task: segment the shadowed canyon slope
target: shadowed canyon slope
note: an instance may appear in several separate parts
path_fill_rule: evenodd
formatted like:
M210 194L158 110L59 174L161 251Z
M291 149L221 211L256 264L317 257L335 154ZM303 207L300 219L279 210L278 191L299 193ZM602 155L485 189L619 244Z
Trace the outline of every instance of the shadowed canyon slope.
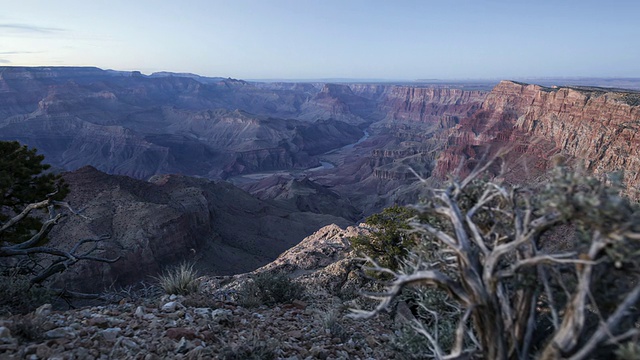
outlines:
M0 88L3 102L0 107L0 139L17 140L39 149L50 163L59 169L72 170L89 164L102 171L144 179L156 174L177 173L214 179L225 179L240 175L278 171L301 171L329 163L334 165L334 171L319 171L308 177L311 181L324 178L323 185L366 184L361 190L353 188L335 189L357 193L356 206L366 205L370 211L395 201L391 199L377 201L374 207L370 206L370 195L386 197L393 189L414 181L409 165L425 176L430 175L442 138L435 136L471 114L479 107L486 93L443 87L435 88L393 85L253 83L230 79L200 77L188 74L161 73L145 76L135 72L106 71L95 68L36 68L4 67L0 70Z
M76 171L63 174L72 189L67 199L81 209L85 217L69 216L51 233L51 238L58 246L67 247L79 239L111 234L111 240L105 243L108 256L122 255L123 259L111 265L88 262L66 274L66 286L77 286L86 290L99 290L112 283L131 284L156 274L165 267L185 260L193 261L200 270L212 274L232 274L249 271L267 263L324 225L335 223L345 226L352 222L336 216L293 210L268 201L260 200L226 182L192 178L179 175L159 175L145 181L123 176L108 175L91 167L84 167Z

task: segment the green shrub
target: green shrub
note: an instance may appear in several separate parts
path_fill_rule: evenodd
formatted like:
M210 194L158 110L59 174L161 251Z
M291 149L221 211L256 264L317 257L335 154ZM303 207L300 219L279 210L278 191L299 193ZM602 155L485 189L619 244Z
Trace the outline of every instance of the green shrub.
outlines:
M0 276L0 314L22 314L30 312L42 305L46 303L50 303L55 299L55 294L50 290L40 285L32 284L29 276L18 274L14 272L10 272Z
M640 359L640 344L634 341L630 341L619 346L615 351L616 359L623 360L635 360Z
M198 292L200 286L200 282L196 271L193 264L184 263L180 265L170 269L165 272L157 278L160 286L167 294L186 295Z
M15 141L0 141L0 263L4 266L15 267L17 272L30 277L28 291L32 293L32 284L45 284L47 280L68 269L78 262L86 260L113 263L120 258L103 258L98 254L105 250L97 244L106 240L110 237L107 233L99 237L80 240L68 250L50 245L48 235L61 219L71 213L78 215L64 199L69 192L69 187L64 182L61 176L47 171L51 165L43 164L44 156L38 155L36 149L30 149Z
M444 351L449 351L454 344L457 321L460 315L460 310L457 304L452 304L445 293L429 287L415 287L413 288L405 288L398 298L405 302L410 309L417 322L412 324L407 323L400 327L400 336L396 336L394 344L399 350L412 359L422 358L414 354L424 354L428 347L428 343L424 337L418 331L427 331L435 336Z
M318 310L318 318L322 324L325 329L329 331L329 332L333 338L339 338L343 343L347 341L352 334L349 333L341 323L341 313L340 309L336 308L329 309L322 309Z
M350 239L352 245L355 250L373 259L379 264L393 270L397 270L402 260L413 246L415 239L408 231L410 227L407 221L417 214L416 211L409 208L398 206L393 206L385 209L380 213L369 216L366 220L365 223L373 228L370 235L363 235L356 237Z
M289 303L302 297L304 292L304 287L300 284L290 279L286 274L280 273L275 273L263 272L254 276L252 280L245 282L239 292L239 302L242 306L249 307L256 307L262 305L272 305L282 303Z
M40 316L36 316L32 314L28 314L22 318L18 321L14 322L10 327L12 335L25 342L32 342L39 341L45 339L45 321L46 317Z

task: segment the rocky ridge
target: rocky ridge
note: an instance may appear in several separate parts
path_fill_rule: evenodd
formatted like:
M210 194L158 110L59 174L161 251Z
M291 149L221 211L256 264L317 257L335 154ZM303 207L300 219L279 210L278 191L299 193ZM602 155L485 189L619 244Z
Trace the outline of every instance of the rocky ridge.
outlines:
M377 84L285 83L251 83L241 80L199 77L192 74L161 73L148 76L136 73L106 71L95 68L34 68L0 67L3 96L0 100L0 139L15 139L39 149L55 167L71 171L87 164L111 174L119 174L145 179L158 174L177 173L214 179L232 179L237 176L281 171L298 172L319 167L322 161L334 164L335 168L307 174L310 180L325 186L340 185L331 189L349 200L360 211L369 213L389 203L385 200L373 205L368 195L373 189L376 197L382 197L414 180L409 167L420 170L421 176L429 176L434 166L433 160L444 142L442 134L468 116L480 106L487 92L439 86Z
M72 171L87 164L104 171L145 179L154 174L175 173L219 178L241 172L313 167L319 164L314 155L355 142L363 135L361 129L335 119L354 117L348 114L336 114L337 118L303 116L302 106L320 91L312 85L263 87L232 79L218 79L176 75L154 76L106 71L95 68L40 68L0 67L0 86L3 96L0 100L0 140L17 140L39 149L53 166ZM322 139L308 134L322 134Z

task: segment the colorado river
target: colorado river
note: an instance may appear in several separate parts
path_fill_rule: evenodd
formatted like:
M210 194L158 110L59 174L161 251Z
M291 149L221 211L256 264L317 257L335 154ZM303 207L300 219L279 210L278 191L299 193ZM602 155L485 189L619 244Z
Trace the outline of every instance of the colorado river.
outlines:
M239 175L232 177L226 180L235 183L244 183L264 179L271 176L276 175L299 174L335 168L333 163L326 161L320 161L320 166L315 167L302 170L278 170L266 172ZM351 149L369 138L369 133L365 130L363 136L358 141L330 151L324 154L325 155L332 154L342 150Z
M332 150L326 153L326 154L330 154L343 150L352 148L368 139L370 135L369 134L367 130L364 130L364 134L357 142L350 144L344 146L340 148Z

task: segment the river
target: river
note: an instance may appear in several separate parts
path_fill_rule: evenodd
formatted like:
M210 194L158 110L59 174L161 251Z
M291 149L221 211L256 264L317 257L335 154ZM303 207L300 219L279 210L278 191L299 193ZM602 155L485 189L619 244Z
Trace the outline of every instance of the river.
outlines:
M278 170L266 172L239 175L232 177L226 180L235 183L244 183L263 179L275 175L299 174L308 172L312 172L331 169L336 167L333 163L326 161L320 161L320 166L302 170ZM369 138L369 134L367 130L364 130L364 134L358 141L333 150L326 153L324 155L332 154L342 150L351 149Z

